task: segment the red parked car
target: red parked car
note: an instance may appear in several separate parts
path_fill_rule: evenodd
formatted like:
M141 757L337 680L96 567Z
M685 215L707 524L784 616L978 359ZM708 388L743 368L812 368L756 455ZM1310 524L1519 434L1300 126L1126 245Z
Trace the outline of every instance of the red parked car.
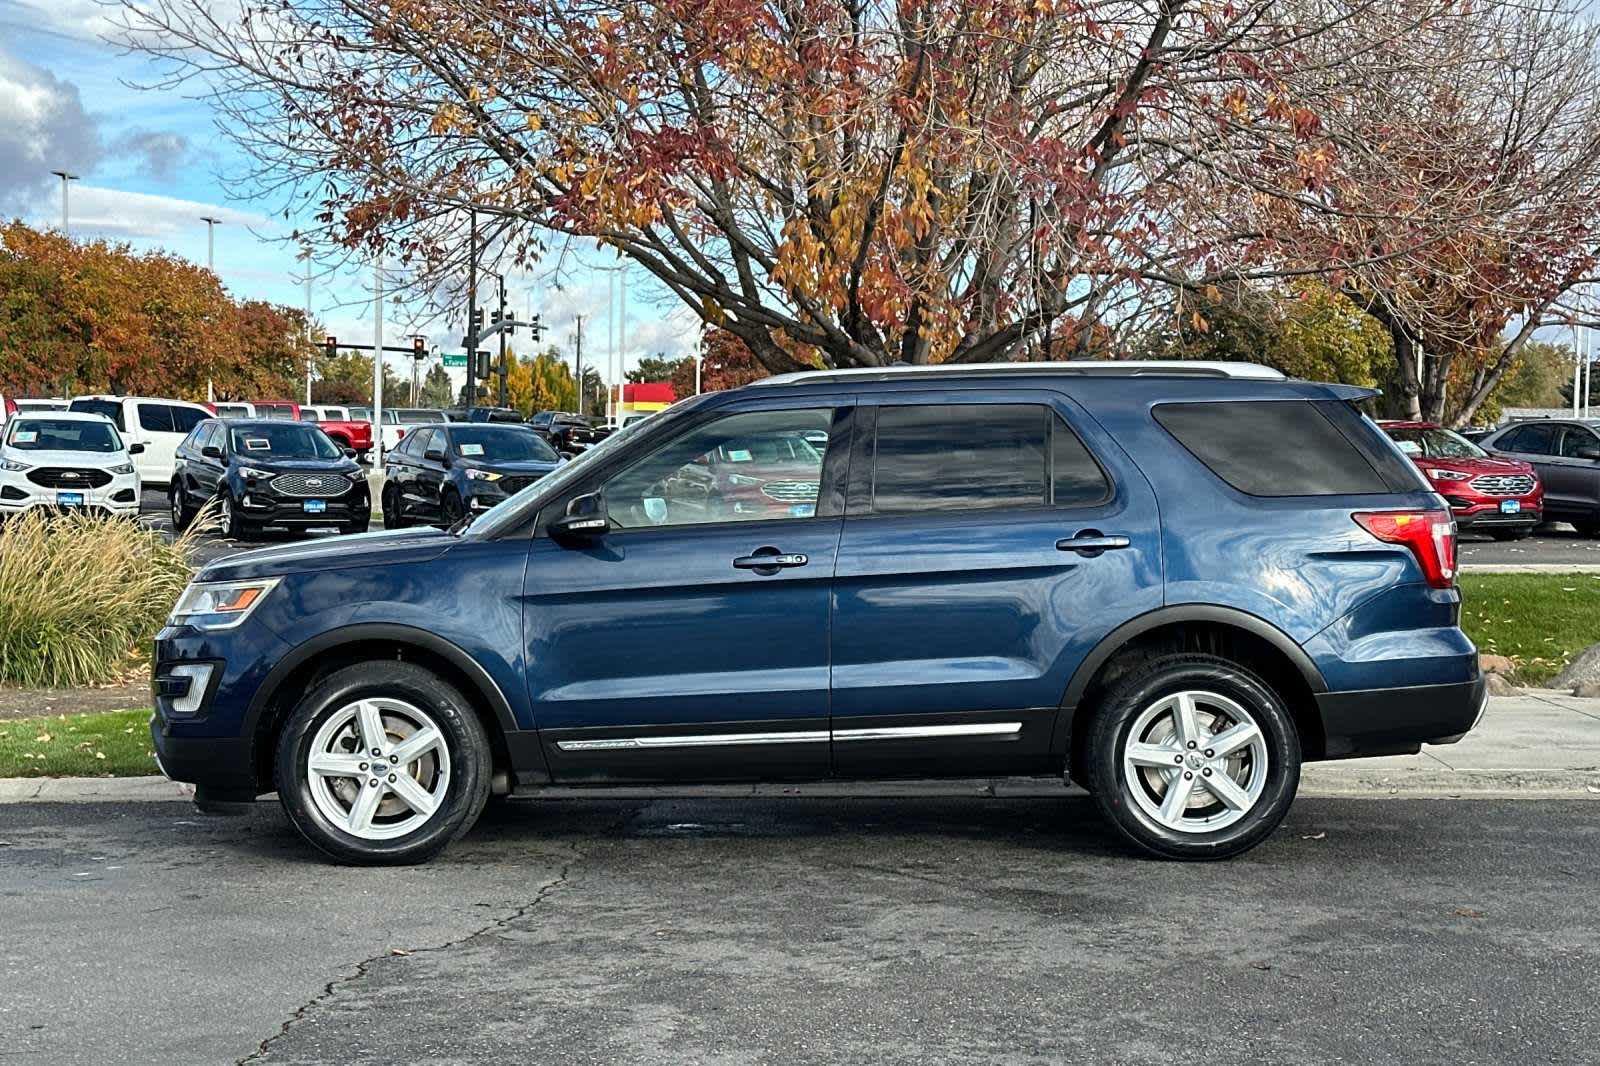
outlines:
M1459 529L1486 532L1498 540L1525 539L1543 518L1543 487L1532 465L1518 460L1490 456L1485 450L1455 432L1429 422L1389 421L1378 424L1409 456L1435 489L1449 504Z

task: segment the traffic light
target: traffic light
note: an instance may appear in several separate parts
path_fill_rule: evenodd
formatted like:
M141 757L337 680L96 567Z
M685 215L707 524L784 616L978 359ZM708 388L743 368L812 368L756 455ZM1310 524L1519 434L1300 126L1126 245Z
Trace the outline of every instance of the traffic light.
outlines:
M484 315L485 313L483 308L478 308L473 312L472 327L472 331L475 336L483 331L485 323Z
M516 332L517 321L515 317L514 311L507 311L504 317L506 325L506 334L510 336L514 336Z
M329 359L337 358L337 338L333 335L327 335L325 338L325 344L326 354Z
M533 314L529 322L529 328L532 341L536 343L540 340L542 329L540 314Z
M412 357L415 359L421 359L425 357L425 345L426 339L422 336L413 336L412 341Z
M486 350L480 350L476 352L475 371L475 377L480 380L486 380L490 374L490 353Z

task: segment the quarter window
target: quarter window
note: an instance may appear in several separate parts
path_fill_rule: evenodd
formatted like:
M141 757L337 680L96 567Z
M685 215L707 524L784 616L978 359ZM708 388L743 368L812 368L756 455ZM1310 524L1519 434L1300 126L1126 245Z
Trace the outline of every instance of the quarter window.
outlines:
M1396 491L1353 441L1313 402L1294 400L1167 403L1155 408L1154 417L1177 440L1216 475L1242 493L1263 497L1368 494Z
M173 420L174 431L184 433L191 431L196 426L211 416L203 409L176 406L169 409Z
M831 408L748 412L719 418L673 439L609 480L603 487L611 519L622 529L809 518L816 514L827 438L834 413Z
M157 404L139 403L137 407L140 426L145 431L169 433L175 432L172 408L165 404Z
M1563 457L1576 458L1580 457L1580 452L1591 451L1600 447L1600 440L1592 431L1579 427L1568 427L1562 440L1560 453Z

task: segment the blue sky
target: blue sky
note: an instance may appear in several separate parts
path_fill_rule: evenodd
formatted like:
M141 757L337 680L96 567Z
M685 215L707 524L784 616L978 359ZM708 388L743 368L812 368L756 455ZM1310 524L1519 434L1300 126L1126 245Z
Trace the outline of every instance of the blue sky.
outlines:
M293 248L281 242L296 223L277 216L282 204L252 198L239 182L246 163L218 129L196 86L182 92L135 89L159 76L149 61L105 42L107 10L94 0L0 0L0 192L0 217L19 217L38 226L60 226L60 181L49 172L64 169L82 175L70 192L70 229L74 236L124 240L139 249L161 248L203 264L207 258L205 214L223 219L216 231L215 270L233 295L301 306L305 299ZM508 300L520 315L538 311L547 326L545 337L570 353L577 315L584 314L585 362L606 366L608 349L609 275L581 270L558 289L537 275L510 279ZM648 353L688 354L698 331L693 319L651 291L638 268L630 270L626 357L629 366ZM313 282L312 314L343 340L369 342L374 331L369 278L352 270ZM386 315L386 341L400 344L413 330L446 349L458 349L461 327L441 320L412 326L405 309Z

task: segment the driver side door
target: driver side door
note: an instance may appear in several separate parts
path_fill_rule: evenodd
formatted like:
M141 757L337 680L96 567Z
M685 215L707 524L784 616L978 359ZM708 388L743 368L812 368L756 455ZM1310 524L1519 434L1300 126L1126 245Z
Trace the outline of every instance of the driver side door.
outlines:
M532 542L522 598L529 693L552 776L564 782L620 782L815 779L830 773L828 631L832 577L842 526L844 464L848 461L849 404L810 397L797 401L750 400L711 411L630 456L618 457L549 508L559 514L570 498L599 491L606 499L611 529L587 540L560 542L541 531ZM780 444L809 431L826 443L787 463L766 462Z

